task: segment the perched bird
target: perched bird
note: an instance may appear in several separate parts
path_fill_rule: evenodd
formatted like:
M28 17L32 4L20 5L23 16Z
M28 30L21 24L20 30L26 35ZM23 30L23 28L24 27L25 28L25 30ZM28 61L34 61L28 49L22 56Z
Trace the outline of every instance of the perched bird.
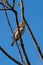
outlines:
M14 41L17 41L19 38L18 28L16 28L15 32L13 34L13 41L11 45L13 46L14 45ZM19 24L19 30L21 35L25 34L24 33L25 28L25 24L26 23L22 22L20 23Z

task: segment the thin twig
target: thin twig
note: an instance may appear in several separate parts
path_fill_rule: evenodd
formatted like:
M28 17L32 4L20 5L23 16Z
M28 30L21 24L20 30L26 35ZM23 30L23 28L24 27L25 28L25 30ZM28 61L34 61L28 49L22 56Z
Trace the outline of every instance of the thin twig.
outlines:
M30 26L28 24L24 16L24 6L23 6L23 0L20 1L22 2L22 14L23 16L22 16L25 23L27 27L29 32L30 32L30 34L37 48L38 51L43 61L43 56L39 46L38 46L38 44L30 28ZM17 23L17 25L18 25L17 27L18 27L18 31L19 31L19 27L18 26L20 25ZM13 11L17 14L16 11L11 9ZM5 5L3 3L0 3L0 4ZM9 6L11 7L11 5L9 5L9 3L8 3ZM20 39L22 44L22 40ZM3 10L5 10L4 8ZM8 9L9 11L10 9ZM16 20L18 22L18 21ZM0 49L1 50L1 48ZM25 49L23 48L23 49ZM1 9L0 9L1 10ZM7 10L7 9L6 9ZM17 16L17 15L16 15ZM24 46L23 46L24 47ZM25 52L24 53L25 53Z
M7 17L6 17L8 21L8 24L11 30L11 31L13 35L13 31L12 28L10 24L10 22L7 15L6 10L5 13ZM22 59L22 57L20 50L19 46L18 45L16 41L16 45L18 49L20 57L21 57L20 59ZM22 62L23 64L23 60L21 60Z
M1 2L0 1L0 5L4 6L8 8L8 7Z
M25 64L23 60L23 59L19 46L16 40L16 45L18 49L18 52L20 56L20 61L21 59L22 64Z
M12 7L8 2L7 0L6 0L6 4L8 7Z
M16 60L11 56L1 47L0 48L0 49L2 52L3 53L10 59L17 64L22 65L21 63Z
M14 9L15 1L15 0L13 0L12 6Z
M11 6L10 8L5 5L1 2L0 3L4 8L0 8L0 10L11 10ZM6 8L5 9L5 7L6 7Z
M6 17L8 22L8 24L10 28L12 33L13 33L12 27L11 27L9 19L6 12L7 8L6 9L4 8L2 10L6 11L5 12ZM21 56L20 50L18 45L16 44L18 47L19 53ZM3 51L1 47L0 49ZM5 50L4 53L6 54ZM7 57L9 56L7 55L6 55ZM2 6L4 7L4 5ZM0 9L0 10L1 10L2 9ZM22 61L23 61L23 60L22 59ZM20 65L20 64L19 63L19 65Z
M14 12L16 18L16 22L18 30L20 41L23 52L23 53L28 64L29 65L30 65L30 63L27 56L26 51L25 51L23 42L21 36L19 29L19 25L17 15L17 11L13 9L12 11Z
M11 30L11 31L13 35L13 31L9 20L7 14L5 10L5 14L8 21L8 24ZM18 45L16 41L16 45L18 49L19 53L19 54L22 60L22 56Z
M24 9L23 0L21 0L22 6L22 18L26 25L26 27L27 27L30 34L34 42L39 53L43 61L43 56L39 46L38 45L38 44L31 30L31 29L24 16Z
M12 33L13 35L13 30L10 23L6 10L5 13L7 20L9 26Z
M9 19L6 11L5 10L6 19L7 17L8 24L11 30L11 31L13 35L13 32ZM22 54L21 53L18 45L16 41L16 45L18 49L19 53L19 54L21 58L22 59ZM23 61L23 60L20 61L24 62Z
M3 10L13 10L10 8L0 8L1 12Z
M23 52L24 55L28 65L30 65L30 63L27 56L26 51L25 51L23 42L21 36L19 29L18 17L17 16L17 11L13 9L12 11L14 12L16 18L16 22L18 30L20 41Z

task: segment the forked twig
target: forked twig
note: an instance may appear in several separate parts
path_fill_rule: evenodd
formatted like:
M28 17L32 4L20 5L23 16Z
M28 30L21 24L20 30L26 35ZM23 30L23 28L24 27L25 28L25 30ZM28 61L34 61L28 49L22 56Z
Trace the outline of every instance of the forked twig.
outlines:
M23 65L21 63L16 60L11 56L1 47L0 46L0 50L10 59L14 62L19 65Z
M23 40L22 41L21 35L19 30L19 23L18 23L17 11L16 10L14 10L14 0L13 0L13 9L12 6L8 2L7 3L10 8L7 9L7 8L5 9L3 8L3 9L0 9L0 10L10 10L13 11L15 15L15 18L16 18L16 24L17 24L18 32L19 32L19 38L20 38L21 46L22 47L23 53L27 62L27 65L31 65L28 59L28 57L27 57L26 51L25 51L24 44L23 44ZM22 15L22 20L25 22L25 24L28 29L29 32L30 32L30 34L37 48L37 49L43 61L43 56L39 46L38 46L38 44L32 32L31 29L24 16L24 5L23 5L23 0L20 0L22 5L22 7L21 7L21 15ZM2 47L0 47L1 52L2 51L6 56L9 57L11 60L16 61L12 57L10 57L10 55L7 54L6 51L4 51ZM8 22L8 25L10 26L10 28L13 34L13 31L12 28L9 22ZM4 6L4 4L3 3L0 3L1 4ZM8 19L8 17L7 18ZM11 8L11 9L10 9ZM7 15L6 15L7 16ZM9 21L9 20L8 20Z
M9 8L1 2L0 3L1 5L6 7Z
M34 44L35 44L38 51L43 61L43 56L39 46L38 45L38 44L31 30L31 29L24 16L24 9L23 0L21 0L22 7L21 10L22 14L22 18L25 23L26 27L27 27L30 34L34 42Z
M9 10L8 8L5 9L3 4L3 9L2 10L6 11L5 12L5 16L6 14L7 21L12 33L13 35L13 31L9 20L6 10L8 9ZM18 45L16 41L16 45L18 49L20 57L21 57L20 60L21 58L22 60L22 56ZM0 48L1 50L1 46ZM0 10L1 10L2 9L0 9ZM7 55L6 54L6 56L7 56ZM9 56L10 56L10 55L9 54Z
M12 10L14 13L16 18L16 22L19 34L21 45L23 52L23 53L28 64L29 65L30 65L30 63L27 56L26 51L25 51L23 42L21 36L19 29L19 25L17 15L17 11L13 9ZM11 5L10 7L12 8Z
M19 54L21 62L23 63L21 64L25 64L23 60L23 59L19 46L16 40L16 45L18 49Z
M6 10L5 13L7 20L9 27L13 35L13 30L10 23Z
M13 10L10 8L1 8L0 10L2 11L3 10Z
M9 27L11 29L12 35L14 33L9 20L6 10L5 13L7 20ZM20 58L23 63L22 57L22 53L21 55L20 49L16 41L16 47L17 45L18 52L21 58Z
M27 56L24 46L22 38L19 30L19 26L17 14L17 11L13 9L12 11L14 12L16 20L16 22L18 30L20 40L22 51L23 49L23 53L25 57L27 64L30 65L30 63Z
M13 0L12 6L14 9L15 1L15 0Z

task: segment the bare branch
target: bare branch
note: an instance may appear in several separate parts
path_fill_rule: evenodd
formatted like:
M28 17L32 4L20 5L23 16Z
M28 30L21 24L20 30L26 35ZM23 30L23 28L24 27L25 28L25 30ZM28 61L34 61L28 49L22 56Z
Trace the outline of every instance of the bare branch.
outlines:
M13 10L10 8L0 8L1 12L3 10Z
M6 0L6 4L8 7L12 7L8 2L7 0Z
M25 51L23 42L21 36L19 29L19 25L17 15L17 11L13 9L12 10L14 13L16 18L16 22L19 34L21 45L24 55L28 64L29 65L30 65L30 63L27 56ZM11 8L12 8L12 7L11 6Z
M30 63L27 56L26 51L25 51L23 42L21 36L19 29L18 17L17 16L17 11L13 9L12 11L14 12L16 18L16 22L18 30L20 41L23 52L23 53L28 64L29 65L30 65Z
M30 61L29 63L28 58L25 51L23 42L21 36L19 29L19 25L17 15L17 11L13 9L12 10L14 13L16 18L16 22L19 34L21 45L24 55L28 64L29 65L30 65ZM5 12L7 19L9 21L8 17L6 12ZM8 23L11 29L10 23L9 22ZM9 4L8 2L8 5L12 8ZM12 32L12 29L11 30Z
M18 54L19 52L20 59L23 65L24 64L25 64L23 60L23 59L19 46L16 40L16 45L18 49Z
M19 65L23 65L21 63L16 60L11 56L1 47L0 48L0 49L2 52L3 53L10 59L14 62Z
M7 17L8 24L11 30L11 31L13 35L13 32L9 19L5 10L6 19ZM23 62L21 53L18 45L16 41L16 45L18 49L21 61Z
M5 13L7 20L9 26L12 33L13 35L13 30L10 23L6 10Z
M7 20L9 26L12 33L13 35L13 30L10 23L6 10L7 9L9 8L5 8L5 6L3 4L3 9L1 10L4 10Z
M24 47L21 36L19 29L19 25L17 16L17 12L16 11L12 9L15 14L16 18L16 22L19 33L20 38L21 46L23 50L23 52L25 56L27 63L30 65L29 61L28 60L27 55L26 55ZM25 23L26 23L27 23L24 17L24 14L22 16ZM23 6L22 12L23 14L24 12L24 7ZM23 5L23 2L21 0L22 4ZM9 17L7 16L6 14L7 18ZM28 28L29 30L31 29L29 28ZM8 5L9 5L9 4L8 3ZM11 6L10 5L10 7L11 7ZM27 25L28 24L26 24L26 25ZM11 26L10 25L10 27L11 27ZM30 34L31 34L31 33L30 32Z
M13 35L13 31L9 20L7 14L5 10L6 19L7 17L8 24L11 30L11 31ZM16 45L18 49L19 53L19 54L21 58L20 58L23 63L22 57L22 54L21 53L18 45L16 41Z
M27 27L30 34L34 42L39 53L43 61L43 56L39 46L38 45L38 44L31 30L31 29L24 16L24 9L23 0L21 0L22 5L21 12L22 18L26 25L26 27Z
M8 8L8 7L1 2L0 1L0 5L4 6Z
M14 9L15 1L15 0L13 0L12 6Z
M23 41L19 30L19 23L18 23L17 11L16 10L14 10L15 0L13 0L13 5L12 6L8 3L8 1L6 0L6 3L5 3L6 5L4 5L3 3L0 2L1 5L7 8L2 8L0 9L1 11L4 10L5 11L5 14L8 22L8 24L10 28L13 35L13 31L6 10L10 10L14 12L16 18L16 24L17 24L18 32L19 32L19 38L20 38L21 46L22 47L23 53L27 62L27 65L31 65L28 59L28 57L27 57L26 51L25 51L24 44L23 44ZM38 44L34 36L28 23L27 22L24 16L24 5L23 5L23 0L20 0L21 17L22 17L22 19L25 22L26 27L28 28L28 30L36 46L37 49L43 61L43 56L39 46L38 46ZM10 57L10 55L7 54L6 51L4 51L4 49L1 46L0 49L8 58L10 58L11 60L15 61L12 57ZM18 63L19 65L23 65L18 63L17 61L16 63ZM20 53L20 50L18 46L19 52ZM6 6L6 5L8 5ZM9 6L7 7L7 6ZM17 44L16 44L17 45Z

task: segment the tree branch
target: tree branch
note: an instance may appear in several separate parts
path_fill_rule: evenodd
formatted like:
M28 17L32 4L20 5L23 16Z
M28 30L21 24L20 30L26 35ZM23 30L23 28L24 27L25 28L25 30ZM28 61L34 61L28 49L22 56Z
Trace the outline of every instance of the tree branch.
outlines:
M11 30L11 31L13 35L13 31L9 20L7 14L5 10L6 19L7 17L8 24ZM18 49L18 52L20 56L21 61L23 62L21 53L17 42L16 41L16 45Z
M35 44L38 51L43 61L43 56L39 46L38 45L38 44L31 30L31 29L24 16L24 9L23 0L21 0L22 6L21 10L22 18L25 23L26 27L27 27L30 34L34 42L34 44Z
M9 8L1 2L0 3L1 5L6 7Z
M21 36L19 29L19 25L17 15L17 11L13 9L12 11L14 12L16 18L16 22L18 30L20 41L23 52L23 53L28 64L29 65L30 65L30 63L27 56L26 51L25 51L23 42Z
M8 7L12 7L8 2L7 0L6 0L6 4Z
M21 10L22 14L22 18L25 23L25 24L28 29L28 31L29 31L32 38L35 44L40 55L43 61L43 56L39 46L38 45L38 44L31 30L31 29L24 16L24 9L23 0L21 0L22 6ZM11 4L10 6L8 2L7 1L8 4L11 8L11 9L15 14L16 18L16 22L19 33L20 40L22 49L25 56L26 60L28 64L29 65L30 65L30 63L27 56L25 51L23 42L21 36L19 29L19 25L17 15L17 11L13 9L12 9ZM0 49L7 57L6 52L4 53L2 48L0 46ZM0 9L1 10L11 10L9 9ZM1 3L0 4L4 5L5 4ZM10 58L9 55L8 57ZM11 59L12 59L12 58L11 57Z
M11 56L1 47L0 48L0 49L2 52L3 53L10 59L14 62L19 65L23 65L21 63L16 60Z
M24 64L25 64L23 60L23 59L19 46L16 40L16 45L18 49L18 54L19 52L20 59L23 65Z
M13 35L13 31L9 20L6 10L10 10L7 8L5 10L4 6L5 8L4 4L2 9L0 9L0 10L4 10L7 20L7 21L12 33ZM22 60L22 56L18 45L16 41L16 45L18 49L19 53L19 54Z
M14 10L15 0L13 0L12 6Z
M6 10L13 10L10 8L0 8L1 11Z
M13 35L13 30L10 23L6 10L5 13L7 20L9 26L12 33Z
M5 10L6 19L7 17L8 24L11 30L11 31L13 35L13 32L9 19L6 11ZM16 41L16 46L17 46L20 57L20 58L23 64L22 55L21 53L18 45Z

